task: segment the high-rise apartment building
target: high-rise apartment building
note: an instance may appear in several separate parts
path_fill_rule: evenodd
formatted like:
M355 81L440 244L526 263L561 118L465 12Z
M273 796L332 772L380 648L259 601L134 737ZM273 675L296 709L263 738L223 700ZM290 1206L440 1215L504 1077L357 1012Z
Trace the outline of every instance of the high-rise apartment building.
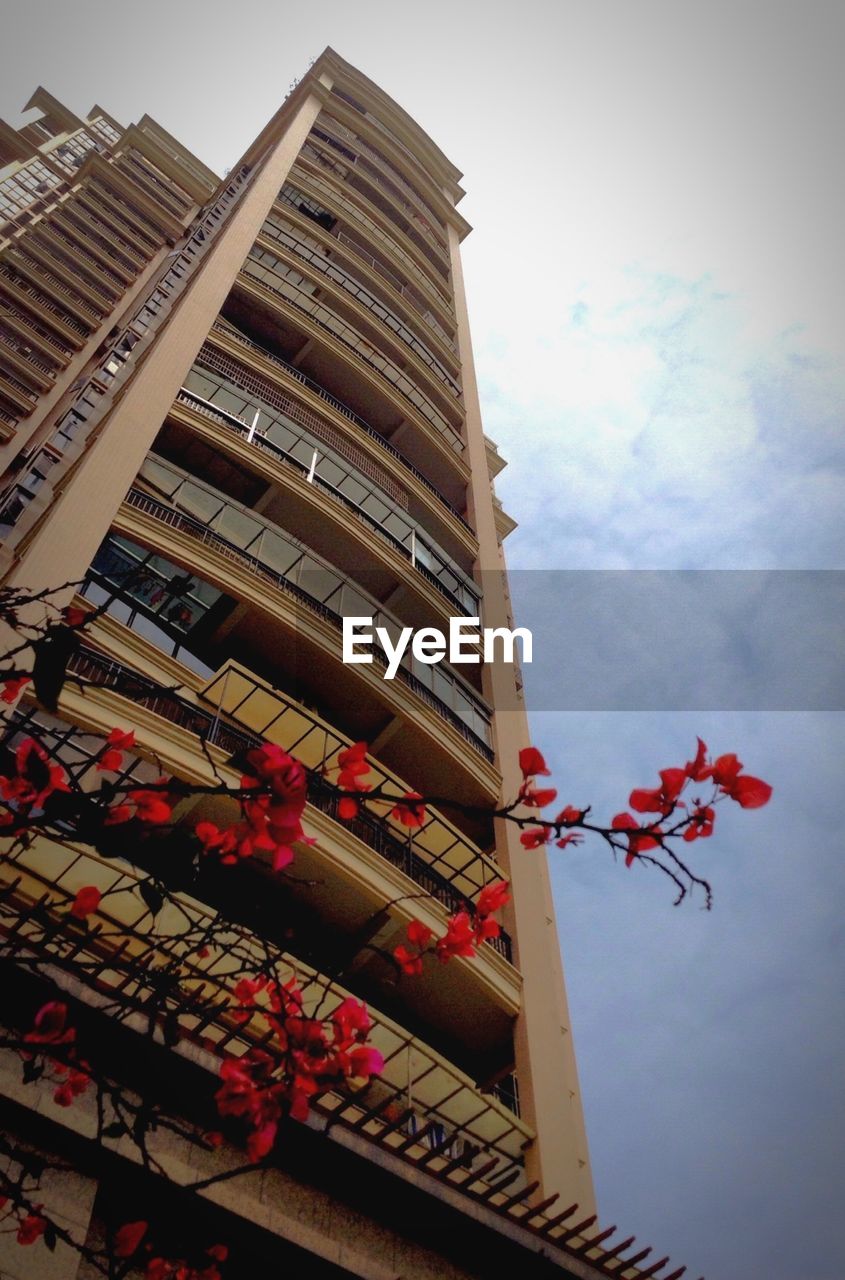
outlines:
M313 784L305 821L317 844L297 851L297 883L255 873L236 918L261 932L275 917L308 919L308 951L293 937L291 966L336 974L335 986L367 999L386 1070L366 1099L327 1095L285 1146L278 1168L217 1189L212 1203L244 1232L243 1255L277 1260L298 1276L435 1277L503 1274L648 1277L667 1264L624 1261L598 1226L550 891L543 857L525 854L511 825L449 810L449 797L489 807L518 790L517 751L528 742L515 667L427 665L408 657L390 682L381 667L341 662L341 618L365 615L391 630L480 615L487 626L512 626L501 542L514 526L492 491L502 461L482 427L461 269L460 174L412 119L361 73L326 49L222 182L150 117L126 129L97 106L83 120L39 88L19 129L0 123L0 512L3 581L38 591L68 583L104 611L71 661L75 676L97 687L67 684L55 714L24 697L12 715L10 742L35 729L84 778L89 737L118 725L136 732L138 778L159 770L200 782L247 745L269 739L315 768L354 741L367 740L374 777L445 798L413 838L366 819L338 823L333 792ZM6 1122L46 1149L66 1148L80 1171L56 1202L75 1229L95 1231L101 1204L128 1175L117 1152L104 1163L84 1148L84 1124L10 1073ZM400 984L384 959L414 917L435 928L504 874L514 891L502 934L477 955ZM114 888L126 868L40 840L0 865L7 904L71 898L81 882ZM88 1275L77 1256L59 1248L44 1276ZM104 918L144 933L144 915L114 904ZM21 1279L34 1262L8 1246L2 1265ZM254 1274L235 1258L232 1276Z

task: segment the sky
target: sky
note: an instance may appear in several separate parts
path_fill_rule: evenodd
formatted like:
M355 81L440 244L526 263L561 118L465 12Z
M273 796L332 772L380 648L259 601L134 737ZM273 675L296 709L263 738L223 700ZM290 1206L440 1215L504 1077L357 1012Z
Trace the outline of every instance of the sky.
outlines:
M845 1252L839 1222L845 1180L842 842L840 817L845 726L831 647L835 617L815 636L817 604L789 591L742 648L716 598L689 591L688 579L660 574L662 618L572 589L572 571L606 572L708 570L732 583L786 582L779 571L842 569L844 257L842 8L838 3L661 0L381 3L160 2L120 9L86 0L71 5L7 2L0 9L20 51L0 82L0 111L11 121L38 81L81 113L96 101L127 124L147 111L219 172L232 164L311 60L329 43L403 105L465 173L462 211L474 226L463 252L485 427L510 463L496 487L520 526L506 544L518 602L536 570L553 571L549 594L564 673L567 617L595 628L594 685L616 689L623 660L641 681L635 698L573 704L560 685L531 723L565 800L609 816L626 806L630 787L655 785L657 769L689 760L699 733L717 753L732 751L776 789L766 810L721 812L715 838L692 847L716 894L712 912L695 901L673 909L669 883L587 846L555 857L552 875L601 1221L712 1280L842 1280ZM672 636L691 690L698 666L720 673L720 693L679 693L671 642L654 658L658 638ZM831 680L830 702L819 699L815 652ZM781 648L784 631L801 632L798 657ZM805 701L794 668L814 674Z

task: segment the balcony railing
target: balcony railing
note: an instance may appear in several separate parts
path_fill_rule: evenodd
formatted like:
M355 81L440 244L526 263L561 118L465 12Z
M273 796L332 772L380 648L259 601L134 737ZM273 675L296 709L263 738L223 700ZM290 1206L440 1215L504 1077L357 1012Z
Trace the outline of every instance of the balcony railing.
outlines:
M254 246L242 267L242 274L305 315L312 322L354 353L356 357L394 389L437 431L453 451L461 455L466 445L456 430L430 402L403 370L360 334L356 328L343 320L336 312L298 285L302 278L296 270L270 251Z
M479 591L473 586L464 585L461 574L451 565L443 553L434 549L405 513L400 516L395 506L391 513L394 522L401 520L408 531L403 540L364 507L318 474L319 458L331 458L331 453L319 438L297 428L297 443L302 442L315 453L311 463L290 448L285 448L265 434L254 431L252 425L245 420L183 387L178 394L176 402L184 404L194 412L236 432L253 446L270 455L277 461L293 468L333 501L341 505L410 563L416 571L453 605L471 615L479 608ZM379 491L379 500L388 512L393 505L387 494ZM359 475L357 479L367 490L367 498L374 485L366 477ZM352 465L336 458L333 466L350 470ZM441 575L446 575L455 585L456 589L451 589ZM440 567L436 573L420 557Z
M267 1027L260 1015L245 1020L231 1017L236 1005L231 988L238 976L269 965L282 982L295 977L303 997L303 1016L327 1018L350 994L348 990L272 940L242 926L229 935L228 945L199 952L189 939L211 927L215 912L185 891L173 895L192 928L183 944L178 932L162 939L137 893L138 877L134 870L77 850L63 851L58 870L55 855L47 860L52 876L40 860L46 849L58 853L58 846L44 840L38 845L15 850L0 877L0 938L10 951L37 955L83 978L93 959L97 975L96 989L109 993L109 1003L124 1016L132 1010L145 1012L144 1026L152 1028L150 1019L179 1019L179 1038L212 1045L215 1056L237 1056L267 1045ZM370 1121L363 1135L375 1141L398 1126L385 1111L390 1111L430 1150L436 1146L445 1159L471 1170L473 1161L511 1183L523 1175L524 1149L535 1134L517 1115L422 1040L368 1002L371 1024L367 1042L381 1052L385 1065L363 1096L327 1091L313 1100L326 1113L357 1105ZM103 900L87 931L67 930L68 913L79 879L101 885ZM151 976L164 960L178 963L180 981L155 1001ZM33 903L43 903L37 931L30 926ZM423 1132L437 1126L436 1141L427 1141Z
M127 504L169 527L174 528L215 549L228 559L238 561L252 574L266 581L342 631L344 612L338 612L301 583L308 580L307 562L311 562L317 570L313 577L324 589L329 585L328 597L341 603L347 590L356 616L364 606L369 609L377 625L387 625L393 635L401 625L364 591L350 584L331 566L295 539L226 501L218 494L214 495L219 510L215 519L225 520L228 512L239 522L248 522L255 527L252 542L260 547L264 531L268 532L275 546L282 548L289 561L285 571L274 570L268 563L199 520L132 487L126 497ZM435 693L409 668L400 664L395 676L437 714L452 726L488 762L493 763L494 753L489 744L455 709ZM458 677L441 664L438 668L427 667L425 672L443 680L451 696L466 705L466 710L482 732L489 735L490 711ZM377 665L386 666L385 655L375 646L372 657ZM186 476L185 480L199 489L206 489Z
M265 738L202 708L117 661L85 645L71 657L67 668L73 675L114 690L158 716L234 756L261 745ZM362 810L356 818L340 823L366 845L404 873L451 913L473 909L473 899L453 882L458 875L466 882L470 865L476 867L479 891L485 880L485 864L480 854L467 845L452 826L433 814L419 838L437 844L446 841L470 860L449 878L416 851L407 840L401 840L373 815ZM339 792L316 773L311 773L308 785L308 803L338 822ZM303 739L302 720L310 721L326 744L326 729L298 703L289 702L272 690L277 721L281 704L296 714L299 740ZM502 957L512 964L511 938L503 929L498 937L486 940ZM210 700L213 695L223 698L228 684L226 670L214 677L202 695ZM351 741L332 732L331 741L341 745L328 747L327 762ZM373 772L379 782L390 777L373 764ZM296 752L296 742L288 742L286 749ZM401 786L396 786L397 796L403 793ZM279 742L278 730L272 740Z
M285 374L299 382L335 410L354 424L386 452L399 461L406 470L411 474L474 536L474 531L464 516L406 457L371 425L303 372L280 357L268 351L228 323L215 321L213 330L240 344L281 369Z
M269 215L262 229L263 235L279 243L352 297L391 332L407 345L454 397L460 398L461 390L454 378L432 353L390 309L367 289L339 263L326 257L326 248L317 241L305 237L291 224L277 216Z
M306 143L301 151L291 175L298 181L305 179L308 186L316 188L322 198L328 199L333 206L339 206L354 222L362 225L370 235L386 246L394 256L400 259L404 268L440 307L453 314L453 305L445 290L445 281L441 288L417 263L393 235L389 234L355 201L349 198L346 192L326 181L323 176L311 171L318 163L323 170L333 171L333 163L320 151ZM367 200L361 193L356 192L357 201ZM300 165L304 159L306 167Z

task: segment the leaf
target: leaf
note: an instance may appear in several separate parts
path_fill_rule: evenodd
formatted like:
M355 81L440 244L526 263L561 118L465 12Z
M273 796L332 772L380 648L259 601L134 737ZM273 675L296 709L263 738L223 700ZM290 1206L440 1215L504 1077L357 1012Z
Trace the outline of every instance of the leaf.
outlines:
M122 1136L127 1132L126 1127L121 1120L115 1120L103 1128L102 1132L102 1136L108 1138L118 1138Z
M49 627L41 638L33 644L34 656L32 676L34 689L38 699L45 708L52 711L57 709L58 700L65 682L68 662L71 655L78 647L79 639L73 630L62 624Z
M54 1252L57 1244L57 1235L55 1226L49 1221L46 1226L42 1237L45 1245L50 1252Z
M157 915L161 909L164 901L162 893L148 880L144 880L138 886L139 892L144 902L149 909L153 916Z
M43 1065L32 1058L23 1062L23 1066L22 1079L24 1084L33 1083L39 1080L43 1074Z

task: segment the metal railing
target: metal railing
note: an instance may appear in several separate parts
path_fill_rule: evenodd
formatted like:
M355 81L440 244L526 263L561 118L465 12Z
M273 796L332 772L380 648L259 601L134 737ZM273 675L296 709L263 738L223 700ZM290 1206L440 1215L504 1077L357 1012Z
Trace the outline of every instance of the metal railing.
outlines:
M219 551L227 558L237 560L252 573L303 604L310 610L342 631L344 617L299 585L274 570L198 520L160 501L133 487L126 496L126 503L168 526L179 530ZM490 763L495 759L491 746L476 734L455 711L430 690L408 669L400 665L395 676L442 718L461 734L472 747ZM482 719L489 723L490 711L476 700L472 705ZM387 657L374 646L373 657L377 665L387 666ZM462 693L470 701L470 690L462 686ZM316 556L303 547L303 553ZM384 612L381 606L377 606L379 612Z
M160 717L234 756L261 745L264 740L261 736L235 726L190 702L123 664L83 645L69 660L68 669L72 674L110 688ZM399 869L451 912L474 910L473 901L413 850L412 846L397 839L376 816L361 810L356 818L340 822L370 848ZM338 811L341 793L316 773L309 773L308 803L339 822ZM502 929L498 937L485 940L511 964L512 946L509 934Z
M436 487L422 472L370 424L303 372L280 357L270 352L229 324L216 322L212 329L239 343L279 367L289 376L295 379L353 423L393 457L448 509L450 513L475 537L475 532L464 516Z

